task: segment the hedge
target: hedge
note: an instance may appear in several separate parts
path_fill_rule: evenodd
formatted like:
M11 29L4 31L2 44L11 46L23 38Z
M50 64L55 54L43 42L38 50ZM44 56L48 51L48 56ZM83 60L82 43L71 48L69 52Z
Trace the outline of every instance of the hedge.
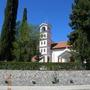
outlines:
M79 70L83 68L80 66L80 64L74 63L40 63L36 62L38 63L26 62L0 62L0 69L11 70Z

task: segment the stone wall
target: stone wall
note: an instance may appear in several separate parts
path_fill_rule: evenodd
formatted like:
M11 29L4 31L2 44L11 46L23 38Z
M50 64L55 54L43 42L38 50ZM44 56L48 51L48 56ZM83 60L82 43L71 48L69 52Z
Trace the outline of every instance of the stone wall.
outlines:
M90 85L90 71L34 71L24 70L26 71L22 70L0 70L0 86L4 86L4 85L6 86L7 84L5 82L5 76L8 76L10 73L12 76L12 85L15 86L24 86L22 85L27 86L32 86L36 85L34 86L40 85L44 86L44 85L48 86L53 85L60 85L58 86L62 85L60 86L65 85Z

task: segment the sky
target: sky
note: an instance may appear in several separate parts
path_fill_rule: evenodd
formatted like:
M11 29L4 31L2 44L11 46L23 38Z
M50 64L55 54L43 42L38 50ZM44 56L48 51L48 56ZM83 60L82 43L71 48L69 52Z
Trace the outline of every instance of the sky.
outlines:
M27 8L28 14L28 21L29 25L31 23L37 25L41 24L41 23L45 22L49 23L52 27L51 29L52 37L52 41L57 42L66 41L68 40L67 35L69 35L70 31L71 33L71 28L69 26L70 19L69 18L70 15L72 10L72 6L73 0L19 0L19 5L18 10L17 21L22 19L23 11L24 8ZM4 12L6 5L6 1L8 0L0 0L0 32L1 30L4 18Z

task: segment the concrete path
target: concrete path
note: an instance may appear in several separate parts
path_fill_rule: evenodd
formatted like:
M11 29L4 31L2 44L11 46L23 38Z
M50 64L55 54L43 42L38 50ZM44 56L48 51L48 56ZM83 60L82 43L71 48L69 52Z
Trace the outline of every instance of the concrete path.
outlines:
M0 86L0 90L90 90L90 85L78 85L74 86L15 86L11 87L5 86Z

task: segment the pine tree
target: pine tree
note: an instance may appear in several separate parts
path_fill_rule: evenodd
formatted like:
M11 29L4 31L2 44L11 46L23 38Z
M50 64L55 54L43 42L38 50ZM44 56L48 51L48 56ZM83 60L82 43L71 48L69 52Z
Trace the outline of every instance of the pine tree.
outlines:
M18 0L7 0L7 4L5 10L5 14L4 23L2 28L1 37L1 47L0 56L0 60L8 60L9 61L10 59L10 62L13 58L12 53L13 47L13 43L15 39L15 30L16 20L18 5Z
M82 63L83 65L84 60L86 60L88 65L90 64L90 34L89 36L90 32L90 0L75 0L74 4L72 6L72 14L70 16L70 21L71 19L70 25L73 31L70 33L69 38L69 42L73 47L74 51L75 49L78 54L79 58L79 59Z

